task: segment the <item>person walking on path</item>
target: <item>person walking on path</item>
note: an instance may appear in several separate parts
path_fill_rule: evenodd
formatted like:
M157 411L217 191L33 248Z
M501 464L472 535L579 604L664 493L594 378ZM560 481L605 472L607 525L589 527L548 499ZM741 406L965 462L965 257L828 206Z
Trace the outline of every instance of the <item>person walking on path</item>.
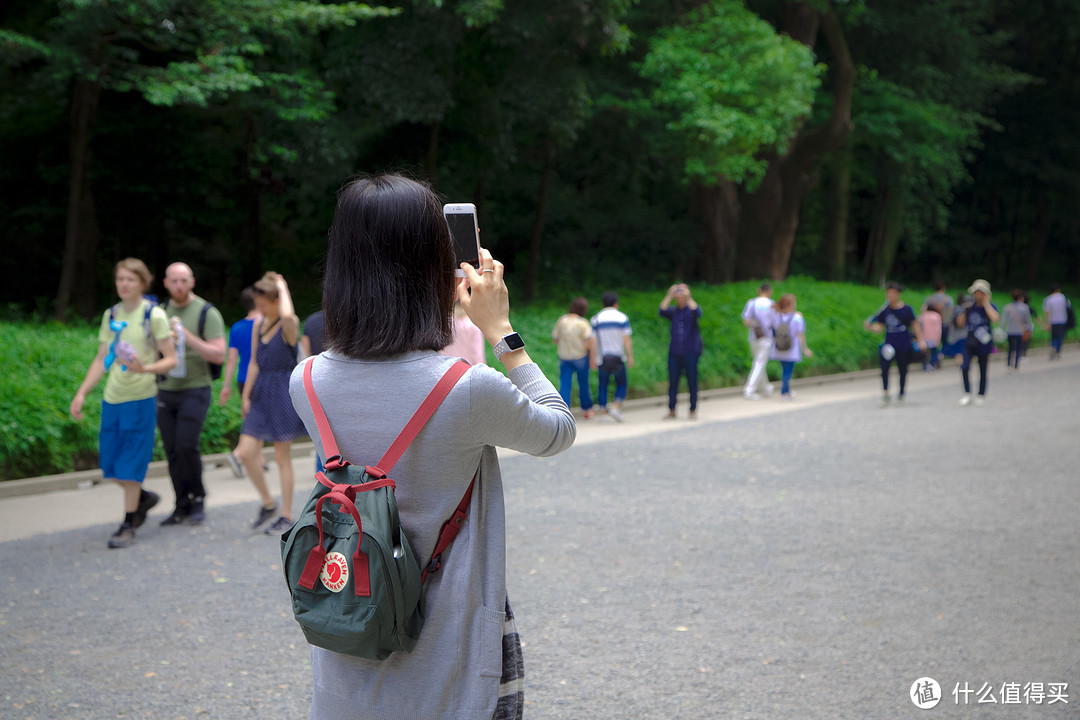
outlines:
M608 416L618 422L622 422L621 404L627 395L627 369L634 366L631 325L627 316L618 309L618 297L615 292L607 291L602 296L603 309L591 319L596 341L590 367L598 370L598 404L605 409ZM607 404L609 381L615 380L615 391L612 405Z
M982 405L987 391L989 366L989 357L994 347L992 327L1000 318L998 310L991 302L991 286L986 280L977 279L968 290L973 297L972 301L959 308L957 314L957 321L960 327L966 328L967 332L961 369L965 395L960 400L960 405ZM978 360L980 375L978 396L973 399L969 372L972 357Z
M744 388L744 397L749 400L756 400L762 398L761 391L770 396L775 390L768 380L767 365L772 345L772 338L766 326L772 309L772 286L768 283L762 283L757 296L747 301L741 315L743 324L749 329L748 340L752 358L751 370Z
M153 455L155 422L156 374L167 372L175 367L177 360L167 318L163 310L143 297L152 282L152 276L143 261L127 257L114 267L114 282L120 302L104 312L98 335L98 350L71 402L69 411L74 420L82 420L86 396L107 375L101 410L99 437L99 463L105 480L116 482L123 490L124 519L108 541L108 548L128 548L135 540L135 530L143 524L148 513L160 500L159 495L141 488Z
M1067 328L1070 304L1061 291L1059 284L1053 283L1050 288L1050 293L1043 301L1044 320L1043 325L1051 334L1051 351L1050 360L1060 360L1063 343Z
M802 314L797 311L795 294L787 293L782 296L770 313L767 322L773 341L769 359L781 362L782 373L780 400L792 401L794 394L790 389L790 383L796 363L813 356L813 352L809 349L806 339L806 323Z
M241 397L245 385L252 344L251 339L254 325L261 317L255 306L253 288L244 288L241 294L241 304L246 312L246 316L230 326L228 337L228 355L223 373L223 381L219 396L219 404L224 407L232 395L232 382L234 378ZM234 449L228 456L229 463L235 477L242 478L244 474L242 465Z
M268 489L264 475L261 449L264 442L273 442L275 460L279 469L281 496L280 517L265 530L266 534L279 534L292 527L292 508L294 477L291 455L291 442L307 433L293 407L289 394L289 378L297 363L300 327L286 282L280 274L268 271L254 286L256 306L262 315L252 339L251 359L242 400L243 423L237 453L260 497L261 506L251 528L257 529L278 513L279 509Z
M889 391L889 375L892 362L895 358L898 370L899 384L898 402L902 403L905 399L907 373L912 353L911 333L914 332L919 349L925 350L925 344L913 309L900 298L904 287L897 282L889 282L886 287L886 303L875 315L864 322L864 328L875 333L885 332L885 340L879 347L879 357L882 375L883 395L881 403L883 407L888 406L892 400Z
M943 331L943 320L939 305L931 304L923 309L918 318L918 322L926 348L922 358L922 367L924 372L930 372L936 370L939 365L939 352L941 344Z
M201 455L201 432L211 401L211 377L209 364L224 364L226 345L224 321L219 311L202 298L194 294L195 278L190 267L180 261L167 266L164 283L169 293L165 311L177 336L177 368L158 383L157 422L162 438L175 495L174 511L160 524L170 527L187 521L195 525L203 522L206 491L203 482L203 465Z
M659 311L660 316L670 321L670 340L668 358L668 377L669 381L668 402L669 411L665 419L675 419L678 388L681 375L685 374L688 386L690 407L688 419L695 420L698 395L698 364L702 351L702 340L699 327L699 321L702 315L702 308L692 298L690 288L683 282L671 286L660 304ZM671 307L673 300L676 307Z
M595 351L595 337L591 325L585 316L588 310L588 301L583 297L577 297L571 301L568 311L557 320L552 332L552 340L557 346L560 373L559 390L561 396L569 407L574 376L578 378L579 397L583 419L589 419L594 415L590 384L590 359Z
M1012 292L1012 302L1006 305L1001 313L1008 339L1007 368L1013 372L1018 372L1025 345L1030 339L1034 326L1029 307L1024 301L1024 292L1015 288Z
M504 493L496 445L538 456L552 456L570 448L577 434L574 418L556 390L527 353L524 340L512 329L503 265L482 249L480 267L460 264L467 277L455 282L453 246L440 201L427 186L396 175L355 180L341 191L328 243L324 295L328 351L310 363L311 379L344 459L358 465L378 461L431 389L456 360L437 353L450 342L455 295L507 371L505 375L484 364L470 366L392 470L401 524L417 557L430 558L445 520L454 513L475 476L467 517L442 566L424 585L424 625L414 649L377 662L311 647L313 694L310 717L322 720L425 718L514 720L522 717L524 702L523 654L506 588ZM319 432L304 387L305 364L293 373L290 388L293 402L323 454Z
M935 292L928 296L921 309L922 313L928 309L935 306L941 318L943 327L948 327L953 321L955 306L953 299L948 294L946 290L946 283L942 280L938 278L933 285Z

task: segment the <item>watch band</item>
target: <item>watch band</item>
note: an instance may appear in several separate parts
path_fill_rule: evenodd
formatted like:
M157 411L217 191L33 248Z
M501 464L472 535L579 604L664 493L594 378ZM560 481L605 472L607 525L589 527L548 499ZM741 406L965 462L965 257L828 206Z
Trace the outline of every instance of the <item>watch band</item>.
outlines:
M504 336L500 341L493 346L493 352L497 360L501 361L502 357L505 353L512 352L524 348L525 344L519 334L515 332Z

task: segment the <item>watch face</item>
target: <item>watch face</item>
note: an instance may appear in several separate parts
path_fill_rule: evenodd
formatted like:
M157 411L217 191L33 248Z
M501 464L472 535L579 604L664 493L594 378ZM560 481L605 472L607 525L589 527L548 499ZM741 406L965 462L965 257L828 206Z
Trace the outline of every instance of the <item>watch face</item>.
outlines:
M518 333L513 333L506 336L503 339L509 351L514 351L523 348L525 344L524 342Z

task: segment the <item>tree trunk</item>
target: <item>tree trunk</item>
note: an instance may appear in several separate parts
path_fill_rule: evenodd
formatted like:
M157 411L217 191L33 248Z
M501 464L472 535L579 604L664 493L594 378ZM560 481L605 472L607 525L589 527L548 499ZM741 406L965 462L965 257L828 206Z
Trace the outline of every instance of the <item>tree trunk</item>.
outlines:
M745 194L737 262L739 277L758 277L764 275L779 281L786 277L797 233L802 201L816 183L815 165L821 155L842 147L851 131L851 104L855 80L855 67L838 16L833 12L822 14L815 11L805 2L786 4L784 33L813 48L819 28L828 43L833 59L833 104L829 119L823 125L799 131L787 154L771 160L762 184L752 193Z
M1043 256L1052 227L1056 202L1052 194L1047 188L1042 188L1038 195L1037 205L1038 221L1029 241L1027 256L1027 264L1024 279L1027 286L1033 286L1038 278Z
M91 242L96 246L98 234L90 184L90 173L92 158L90 147L90 138L95 124L101 89L101 85L83 77L78 77L73 88L69 129L69 192L67 220L60 278L55 307L55 317L59 320L64 320L70 306L75 289L77 277L89 276L92 282L94 274L92 269L81 265L87 255L79 246L84 242ZM85 292L85 285L80 282L80 291ZM88 299L79 297L81 306Z
M554 140L549 138L544 141L543 148L543 163L541 172L533 223L530 235L528 259L525 283L523 291L523 301L527 304L531 302L534 296L539 274L540 256L540 248L551 174L554 162L555 148Z
M877 198L866 263L866 278L868 282L883 285L892 269L899 243L907 194L899 168L889 170Z
M246 217L241 232L241 266L243 277L242 284L247 285L257 280L267 269L263 267L262 206L263 185L260 178L254 176L258 135L258 127L254 118L249 114L244 120L245 140L240 160L241 188L246 211Z
M839 282L844 280L850 204L851 160L850 151L844 150L836 155L833 161L833 172L829 186L827 216L827 225L820 249L820 256L825 280Z
M700 277L710 283L723 283L732 280L735 270L736 244L740 210L737 186L726 178L713 185L706 185L696 180L690 188L692 211L702 220L706 235L701 256Z

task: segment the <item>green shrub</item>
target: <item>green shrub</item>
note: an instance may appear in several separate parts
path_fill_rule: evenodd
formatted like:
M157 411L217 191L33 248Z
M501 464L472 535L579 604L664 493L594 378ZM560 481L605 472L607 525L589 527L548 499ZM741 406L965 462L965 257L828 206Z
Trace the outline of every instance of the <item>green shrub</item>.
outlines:
M96 467L102 381L88 399L80 423L68 416L69 403L97 349L97 326L79 322L65 325L24 321L0 323L0 480ZM883 292L874 288L793 278L775 286L774 298L785 292L794 292L808 325L807 340L815 355L796 366L796 377L877 367L876 347L881 338L863 330L861 323L883 303ZM692 286L693 297L705 309L701 324L705 348L698 370L702 389L740 385L749 369L750 359L740 314L745 301L756 294L757 282L745 282L716 286ZM631 319L636 366L629 371L629 397L665 395L667 386L666 356L669 338L669 323L658 316L658 305L667 288L619 289L620 307ZM512 312L513 327L527 339L530 356L557 385L558 359L555 345L550 340L551 329L572 298L568 297L540 300L527 307L515 306ZM239 394L235 392L225 408L217 403L222 380L213 385L213 401L204 426L203 452L224 452L235 446L241 425ZM916 308L929 293L926 288L914 288L905 293L905 299ZM589 294L589 316L601 310L598 292ZM1033 344L1047 344L1048 333L1036 327ZM154 458L165 458L158 438ZM592 391L596 398L597 374L591 373ZM487 362L499 368L489 350ZM1032 301L1041 308L1041 297Z

